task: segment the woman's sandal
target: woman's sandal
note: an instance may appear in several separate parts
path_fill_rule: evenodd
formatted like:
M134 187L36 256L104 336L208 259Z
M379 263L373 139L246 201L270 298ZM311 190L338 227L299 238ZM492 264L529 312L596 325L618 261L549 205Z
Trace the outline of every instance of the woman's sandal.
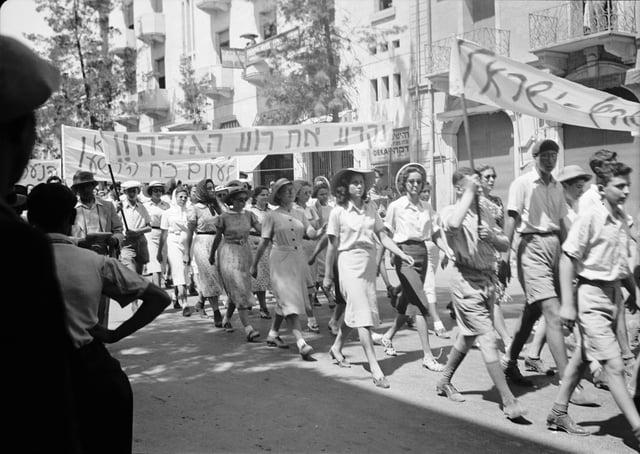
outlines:
M431 359L423 359L422 366L427 369L433 372L441 372L445 369L445 365L444 365L440 363L434 358L429 358Z
M330 357L334 360L339 367L344 368L349 368L352 366L351 365L341 353L336 353L332 347L329 351L329 353Z

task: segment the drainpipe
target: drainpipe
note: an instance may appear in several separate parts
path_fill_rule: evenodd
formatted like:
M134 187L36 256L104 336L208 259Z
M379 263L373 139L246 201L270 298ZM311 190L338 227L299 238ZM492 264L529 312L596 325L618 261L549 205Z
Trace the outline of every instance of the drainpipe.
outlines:
M430 96L430 123L431 127L430 132L430 166L432 173L431 203L433 208L437 208L436 177L435 162L435 150L436 142L435 123L436 119L435 114L435 93L432 82L430 82L428 87ZM428 45L432 46L432 17L431 0L427 0L428 14L427 26L428 32Z

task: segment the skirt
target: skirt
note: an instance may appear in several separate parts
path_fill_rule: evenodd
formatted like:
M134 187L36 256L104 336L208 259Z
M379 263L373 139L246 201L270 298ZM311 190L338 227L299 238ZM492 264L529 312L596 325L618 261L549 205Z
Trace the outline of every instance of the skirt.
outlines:
M302 250L291 247L283 247L273 246L271 250L270 259L270 272L272 291L276 298L276 314L286 316L294 314L300 315L305 313L305 307L309 305L308 291L308 287L313 285L310 274L305 254Z
M222 290L216 266L211 266L208 262L211 248L215 235L200 235L196 234L192 248L192 254L198 270L198 277L196 282L199 291L204 298L220 296Z
M168 233L167 240L167 253L168 261L171 267L173 283L176 286L186 285L186 268L183 260L183 256L185 247L184 245L186 237L184 233Z
M378 326L380 322L376 292L376 249L362 249L358 248L340 252L338 256L339 282L341 292L346 302L344 320L347 326L353 328Z
M249 271L252 261L252 257L249 245L247 243L239 244L226 242L224 240L218 250L217 262L219 275L225 291L230 300L239 308L250 308L253 304L253 295L251 289L251 283Z
M312 240L304 239L303 242L303 249L308 263L309 258L313 255L317 242L316 240ZM315 284L318 280L318 259L313 264L309 266L312 282Z
M252 280L252 292L266 291L271 289L271 285L269 263L269 258L271 249L270 245L264 252L257 265L257 277ZM260 237L251 236L250 240L252 256L255 256L260 241Z
M146 265L146 269L147 273L158 273L162 272L162 264L159 263L156 258L160 241L162 230L154 228L151 231L145 234L147 241L149 253L149 260ZM167 252L166 249L163 253L163 257L167 257Z

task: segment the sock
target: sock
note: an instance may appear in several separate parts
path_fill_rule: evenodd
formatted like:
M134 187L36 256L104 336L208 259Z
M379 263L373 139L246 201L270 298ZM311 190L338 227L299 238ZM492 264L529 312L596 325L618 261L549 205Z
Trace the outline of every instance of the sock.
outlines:
M317 321L315 317L315 316L311 317L308 317L308 326L315 326L317 325Z
M434 329L444 329L444 326L441 320L439 320L434 322Z
M489 374L501 397L502 403L506 405L511 403L513 401L514 397L509 388L506 382L505 378L504 373L501 366L499 361L495 361L486 363L486 367Z
M277 331L271 330L270 330L267 337L274 338L278 337L279 333Z
M301 338L296 341L296 346L297 344L298 349L300 349L304 346L306 345L306 341L302 338Z
M563 404L554 403L551 412L554 416L558 417L563 416L567 414L568 406L569 405Z
M450 382L452 377L459 366L465 357L467 353L460 352L457 348L453 347L450 352L448 360L445 368L443 372L443 376L441 381L446 382Z

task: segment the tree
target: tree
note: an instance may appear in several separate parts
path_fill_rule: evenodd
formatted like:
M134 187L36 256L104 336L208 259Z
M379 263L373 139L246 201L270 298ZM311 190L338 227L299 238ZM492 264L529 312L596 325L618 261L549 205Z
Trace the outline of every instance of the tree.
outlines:
M36 150L52 153L55 157L59 151L60 128L61 124L94 129L113 130L114 118L118 116L121 104L117 102L121 96L135 86L135 65L130 63L135 57L129 51L122 60L115 58L110 47L110 40L118 31L109 26L109 15L120 3L116 0L36 0L37 11L42 14L52 31L51 36L33 35L27 36L36 46L61 72L61 88L38 113L38 141Z
M262 92L266 106L272 114L263 116L259 121L260 124L294 124L316 117L328 116L332 122L338 122L340 112L351 108L350 93L355 93L355 81L360 72L360 64L350 51L353 42L369 46L388 34L400 32L403 27L393 27L388 29L350 28L348 34L343 32L335 20L335 0L279 0L278 6L285 23L298 25L296 31L282 35L277 39L282 42L272 49L268 58L272 69L265 82Z
M181 79L179 83L184 95L184 99L178 101L178 105L182 112L183 117L192 122L197 129L202 129L206 128L206 122L203 116L206 108L206 97L202 92L201 86L203 82L197 80L191 59L187 56L182 55L180 62L180 71Z

